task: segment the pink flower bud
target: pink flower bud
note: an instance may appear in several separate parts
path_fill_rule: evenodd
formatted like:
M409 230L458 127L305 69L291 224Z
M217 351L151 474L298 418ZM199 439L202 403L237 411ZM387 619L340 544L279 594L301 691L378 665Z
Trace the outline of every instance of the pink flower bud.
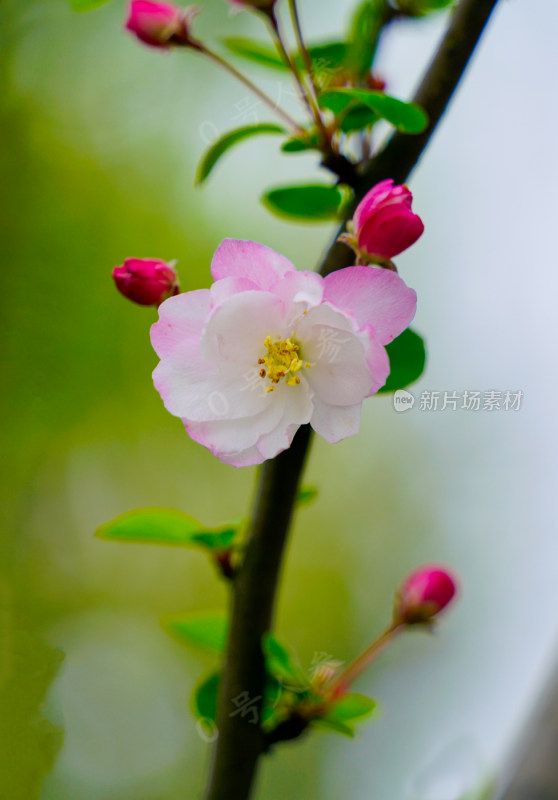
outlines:
M442 567L432 566L423 566L414 571L405 579L397 594L394 613L394 621L404 624L428 623L449 604L456 592L456 583L447 570Z
M189 27L192 19L198 11L195 7L182 8L170 3L156 2L149 0L132 0L129 6L129 12L125 27L140 40L150 46L161 48L169 48L172 44L187 46L196 46L190 35Z
M118 290L126 297L132 301L141 305L157 306L166 299L179 293L178 277L173 267L161 260L153 259L142 259L130 258L125 260L124 265L115 267L112 274Z
M412 194L405 185L393 185L393 180L389 179L379 183L368 192L356 209L352 222L355 248L364 261L378 259L390 259L412 245L423 234L424 226L420 217L412 212Z

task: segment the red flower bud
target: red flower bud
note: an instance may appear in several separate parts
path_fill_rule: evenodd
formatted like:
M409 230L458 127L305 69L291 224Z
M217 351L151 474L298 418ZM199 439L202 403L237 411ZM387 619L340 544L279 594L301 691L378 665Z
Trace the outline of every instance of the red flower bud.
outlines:
M126 297L135 303L148 306L152 305L157 306L166 299L179 293L178 277L173 267L161 260L153 259L141 259L131 258L125 260L124 265L115 267L112 274L118 290Z
M129 12L125 27L140 40L150 46L161 48L168 48L172 45L196 46L195 42L190 35L190 22L197 12L197 7L182 8L170 3L154 2L150 0L132 0L129 6Z
M432 566L423 566L412 572L404 581L397 594L394 612L394 621L403 624L411 624L428 623L450 603L456 592L456 583L447 570L442 567Z
M352 222L352 235L344 238L357 252L363 261L388 260L400 253L414 243L423 234L424 226L419 216L412 212L412 194L405 185L393 185L393 180L389 179L379 183L368 192L356 209Z

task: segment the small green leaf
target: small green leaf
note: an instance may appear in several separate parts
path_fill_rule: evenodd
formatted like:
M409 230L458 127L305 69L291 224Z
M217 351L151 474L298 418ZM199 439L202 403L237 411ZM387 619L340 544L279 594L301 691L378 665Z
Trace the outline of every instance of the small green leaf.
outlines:
M350 738L354 738L355 734L353 727L345 723L323 717L315 719L312 723L313 727L324 728L344 735Z
M350 693L344 695L338 700L330 706L328 712L324 716L325 719L336 722L347 723L347 721L366 717L372 713L376 707L376 702L372 699L364 695L355 693Z
M244 126L226 133L210 146L199 163L196 175L195 183L200 184L206 180L221 157L233 146L246 139L257 135L266 134L281 134L286 133L284 129L278 125L270 123L259 124Z
M95 533L98 538L120 542L178 546L194 548L199 547L211 550L221 550L231 546L234 539L246 523L245 519L235 520L214 528L208 528L186 513L173 509L157 507L148 507L124 513L113 520L99 527Z
M390 373L385 385L377 393L393 392L406 387L420 378L424 370L426 359L426 353L423 339L411 329L408 329L386 346L390 362Z
M369 107L362 105L357 105L346 113L342 119L339 126L340 130L344 133L350 133L362 130L371 126L377 122L379 118L377 114Z
M319 98L320 106L331 111L337 116L350 109L351 105L358 104L368 106L379 116L403 132L410 134L417 134L422 132L428 124L428 118L425 111L415 103L407 103L374 90L347 88L340 88L323 93Z
M364 79L369 72L375 55L378 39L386 18L386 14L390 9L386 0L364 0L355 10L351 24L348 66L358 79Z
M165 615L162 619L161 623L166 632L181 644L201 646L214 652L221 653L225 648L228 629L228 620L222 612L197 612L193 613L181 613Z
M309 504L315 500L318 494L318 490L315 486L306 485L300 487L297 493L296 503L298 507L304 506Z
M317 134L308 131L308 135L304 136L296 137L289 139L281 145L281 150L286 153L294 153L306 151L319 148L319 144Z
M217 709L218 693L220 681L220 675L219 671L213 671L199 682L195 688L192 697L192 708L195 716L199 719L204 719L215 723L217 716Z
M73 9L77 11L87 11L95 8L105 4L109 2L109 0L70 0L70 3Z
M344 68L349 56L350 49L348 43L337 41L311 46L309 50L317 85L324 90L334 77L335 73L340 71ZM297 59L299 66L301 65L299 60Z
M241 519L228 523L219 528L209 530L193 534L192 538L192 542L210 550L223 550L229 548L240 531L246 525L247 519Z
M448 8L454 4L456 0L399 0L398 5L401 11L410 16L419 17Z
M230 52L263 66L280 70L287 70L286 65L277 53L274 48L262 43L242 37L229 37L223 40L223 42Z
M197 520L188 514L174 509L158 507L148 507L127 512L120 515L113 520L101 526L96 530L95 535L99 538L113 541L124 542L179 546L192 546L193 536L205 530L204 526Z
M296 660L293 654L271 634L268 633L263 636L262 647L265 655L268 672L273 676L279 679L299 685L309 686L309 682L308 678Z
M279 216L305 222L320 222L338 219L349 196L347 190L340 186L316 185L308 185L281 187L271 190L264 195L262 199L267 208Z
M275 49L261 42L241 37L228 37L222 41L231 53L264 67L285 71L287 67L284 61L279 55ZM349 55L349 45L343 42L336 41L310 46L309 51L315 74L322 77L342 68ZM301 67L301 61L297 53L294 58L297 66Z

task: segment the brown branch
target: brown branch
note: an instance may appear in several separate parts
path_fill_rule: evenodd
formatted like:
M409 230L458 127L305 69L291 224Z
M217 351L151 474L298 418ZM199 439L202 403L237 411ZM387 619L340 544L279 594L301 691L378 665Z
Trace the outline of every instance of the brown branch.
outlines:
M260 638L272 625L282 559L300 479L311 439L311 428L307 425L300 428L289 450L263 465L260 476L258 493L244 562L234 580L231 624L222 684L219 698L218 723L219 733L206 800L249 800L259 760L266 747L265 736L259 725L252 722L250 715L235 714L235 698L244 693L253 701L260 697L255 706L259 714L265 687L265 671ZM396 182L404 181L417 163L448 103L472 54L497 0L461 0L437 53L418 90L415 98L429 114L430 124L421 136L395 134L362 175L355 179L356 202L378 181L392 176ZM345 246L333 242L321 265L320 272L324 274L352 263L352 252Z

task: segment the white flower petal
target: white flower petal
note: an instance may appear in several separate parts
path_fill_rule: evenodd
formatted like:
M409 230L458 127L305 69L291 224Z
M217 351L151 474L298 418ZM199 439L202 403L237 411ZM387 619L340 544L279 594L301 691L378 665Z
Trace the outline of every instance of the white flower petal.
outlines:
M336 443L359 432L362 403L343 406L324 403L315 396L313 401L314 409L310 423L315 432L331 443Z
M246 291L231 297L228 301L214 309L207 322L202 336L201 345L202 354L208 360L226 369L227 364L237 370L237 365L244 365L245 369L256 366L259 358L266 353L264 342L267 336L279 339L284 326L285 308L281 299L271 293L258 291Z

